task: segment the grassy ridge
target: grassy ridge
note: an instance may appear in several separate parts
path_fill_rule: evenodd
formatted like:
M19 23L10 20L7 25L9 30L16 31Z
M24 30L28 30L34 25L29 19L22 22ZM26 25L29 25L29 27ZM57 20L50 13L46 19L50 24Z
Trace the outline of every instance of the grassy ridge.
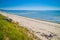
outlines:
M9 22L6 20L3 19L7 17L3 16L0 14L0 40L32 40L34 39L30 36L32 35L29 35L29 31L25 28L21 26L20 27L17 23L11 22Z

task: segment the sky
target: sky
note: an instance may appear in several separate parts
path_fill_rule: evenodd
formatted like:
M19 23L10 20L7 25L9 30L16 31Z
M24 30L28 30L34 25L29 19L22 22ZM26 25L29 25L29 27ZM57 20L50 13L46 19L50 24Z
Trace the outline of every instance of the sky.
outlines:
M0 9L11 10L60 10L60 0L0 0Z

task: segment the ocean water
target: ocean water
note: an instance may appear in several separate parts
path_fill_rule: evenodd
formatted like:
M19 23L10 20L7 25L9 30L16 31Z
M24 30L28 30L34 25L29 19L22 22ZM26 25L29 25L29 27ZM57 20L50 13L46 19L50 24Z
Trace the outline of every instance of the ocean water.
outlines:
M2 11L7 12L11 14L17 14L15 15L25 16L31 18L39 19L42 20L40 19L53 22L60 23L60 10L46 10L42 11L38 10L4 10Z

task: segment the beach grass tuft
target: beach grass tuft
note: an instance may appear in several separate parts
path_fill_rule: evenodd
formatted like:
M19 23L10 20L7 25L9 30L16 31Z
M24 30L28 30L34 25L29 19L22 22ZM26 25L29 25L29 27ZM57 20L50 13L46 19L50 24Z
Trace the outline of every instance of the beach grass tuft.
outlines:
M32 34L31 33L29 37L29 30L28 30L25 28L21 26L20 27L17 23L6 21L8 20L4 20L4 18L8 18L0 14L0 40L33 40L32 36L31 38Z

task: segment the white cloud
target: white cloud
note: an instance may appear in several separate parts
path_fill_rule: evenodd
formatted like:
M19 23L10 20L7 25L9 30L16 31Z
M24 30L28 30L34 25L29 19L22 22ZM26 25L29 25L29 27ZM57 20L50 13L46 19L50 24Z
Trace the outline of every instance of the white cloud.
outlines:
M28 6L22 6L24 7L17 6L19 7L11 7L5 8L3 9L10 10L60 10L60 8L52 7L40 6L38 7L36 6L32 7L34 6L28 7L30 6L26 7Z

